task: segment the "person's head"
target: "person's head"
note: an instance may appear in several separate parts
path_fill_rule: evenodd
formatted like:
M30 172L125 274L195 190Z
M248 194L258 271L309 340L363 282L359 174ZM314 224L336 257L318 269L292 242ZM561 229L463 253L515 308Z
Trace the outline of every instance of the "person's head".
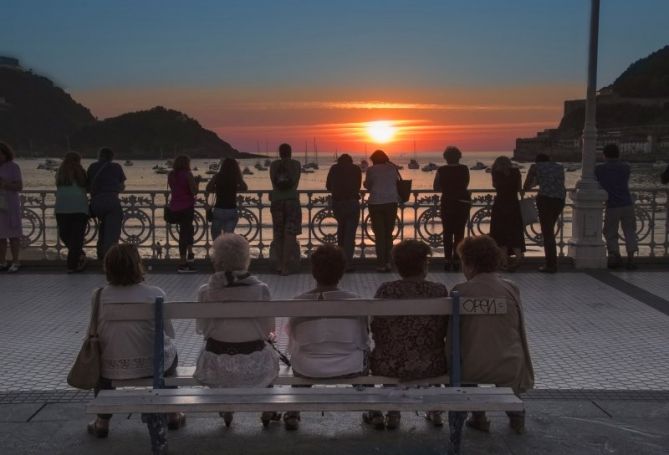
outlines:
M348 165L353 164L353 160L351 156L350 155L345 153L338 157L337 162L339 164L346 164Z
M225 158L222 162L219 171L224 180L234 181L241 172L238 162L233 158Z
M214 270L218 272L246 271L250 264L250 251L248 242L243 236L232 233L223 233L216 238L213 243L213 249L211 259Z
M80 186L85 186L86 180L84 171L81 165L81 157L79 153L72 151L66 153L56 173L56 185L71 185L75 183Z
M611 144L606 144L603 149L603 154L606 159L618 159L620 156L620 151L618 145L614 143L609 143Z
M544 162L548 162L550 161L550 157L547 154L543 153L538 153L535 158L535 163Z
M509 173L513 166L511 159L506 156L500 156L494 160L492 167L492 172L500 172L505 174Z
M138 250L136 246L131 244L119 244L111 247L106 254L104 258L104 269L108 283L115 286L128 286L141 283L144 279L144 272Z
M444 158L448 164L458 164L462 156L461 152L458 147L452 146L448 146L445 150L443 154Z
M394 263L401 277L405 278L420 277L424 277L427 273L428 260L431 255L431 249L428 245L421 241L415 240L404 240L393 247L391 254Z
M462 264L462 270L468 280L481 273L493 273L497 271L503 262L503 257L502 252L493 238L487 235L478 235L480 236L467 237L461 241L457 247L457 252Z
M186 170L190 170L190 157L186 155L179 155L174 159L173 164L173 170L175 171Z
M380 149L375 151L371 154L370 159L374 165L381 164L383 164L389 162L389 158L387 154L382 150L381 151Z
M334 286L338 284L344 273L346 265L346 260L342 249L334 245L321 245L312 253L310 258L312 269L312 274L314 278L319 285L330 286Z
M15 156L13 151L9 146L9 145L3 142L0 142L0 164L13 160Z
M114 153L111 148L107 147L104 147L99 150L98 155L98 159L101 161L112 161L114 157Z
M279 147L279 154L280 158L284 159L291 158L292 154L292 149L290 145L286 143L282 143Z

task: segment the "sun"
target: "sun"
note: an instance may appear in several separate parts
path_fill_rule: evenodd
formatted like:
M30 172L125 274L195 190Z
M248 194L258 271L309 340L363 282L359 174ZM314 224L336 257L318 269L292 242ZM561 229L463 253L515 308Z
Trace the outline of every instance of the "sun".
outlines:
M376 143L386 143L392 140L397 132L397 128L389 121L374 121L366 123L366 131L369 137Z

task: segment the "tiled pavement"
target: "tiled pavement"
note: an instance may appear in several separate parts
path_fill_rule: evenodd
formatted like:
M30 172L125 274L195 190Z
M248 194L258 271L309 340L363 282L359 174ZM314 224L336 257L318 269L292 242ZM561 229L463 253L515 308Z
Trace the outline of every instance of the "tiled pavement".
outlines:
M667 305L664 313L588 274L573 272L547 276L536 273L517 273L510 277L520 286L526 317L529 341L534 363L537 389L579 389L621 391L669 391L669 385L669 302L668 273L657 271L618 273L617 277L655 294L660 302ZM92 290L105 282L101 274L68 275L61 273L27 273L0 276L0 395L29 396L38 392L67 390L65 378L86 329ZM151 273L146 282L164 288L170 300L193 300L198 287L208 279L204 274L180 275L172 273ZM261 274L260 278L268 283L275 298L289 298L308 289L313 284L310 275L302 274L285 277ZM178 321L176 325L181 364L194 364L201 341L194 333L194 322ZM342 286L369 298L382 281L394 279L394 275L359 273L345 277ZM458 274L433 273L430 278L445 283L449 288L464 278Z

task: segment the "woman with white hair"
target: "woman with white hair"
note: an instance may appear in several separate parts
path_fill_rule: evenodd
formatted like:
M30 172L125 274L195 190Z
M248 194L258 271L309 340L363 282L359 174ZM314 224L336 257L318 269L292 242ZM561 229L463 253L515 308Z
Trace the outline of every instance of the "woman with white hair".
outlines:
M220 388L233 387L269 387L278 374L279 366L278 355L266 340L272 338L275 327L275 318L244 318L217 319L199 319L196 324L196 332L203 334L205 344L197 362L195 377L199 382L207 386ZM271 299L268 286L248 272L250 261L249 245L244 237L231 233L223 233L213 243L212 263L214 271L207 284L203 285L198 292L198 301L221 305L228 301L265 301ZM271 412L263 412L261 418L263 425L268 425L271 420L280 420L280 414ZM232 413L220 413L228 426L232 420Z

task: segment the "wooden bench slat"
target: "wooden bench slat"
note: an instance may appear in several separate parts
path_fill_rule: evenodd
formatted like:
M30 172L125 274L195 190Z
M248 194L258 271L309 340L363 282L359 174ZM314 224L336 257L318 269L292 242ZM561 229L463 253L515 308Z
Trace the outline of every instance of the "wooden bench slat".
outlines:
M369 409L388 410L408 410L423 411L432 410L455 411L523 411L523 402L508 388L447 388L435 389L367 388L362 390L350 389L276 389L173 389L150 391L102 391L87 407L87 413L107 413L152 412L156 413L179 412L208 412L237 411L241 412L298 410L305 411L364 411Z
M186 302L169 302L164 304L165 317L170 319L281 317L340 317L373 316L424 315L450 315L452 311L451 298L439 298L402 300L382 299L328 300L320 301L286 300L242 302L210 302L206 303ZM154 303L107 303L101 307L103 316L106 320L152 320L154 316ZM490 298L461 298L460 311L462 315L482 315L505 314L507 310L505 299L489 297Z

